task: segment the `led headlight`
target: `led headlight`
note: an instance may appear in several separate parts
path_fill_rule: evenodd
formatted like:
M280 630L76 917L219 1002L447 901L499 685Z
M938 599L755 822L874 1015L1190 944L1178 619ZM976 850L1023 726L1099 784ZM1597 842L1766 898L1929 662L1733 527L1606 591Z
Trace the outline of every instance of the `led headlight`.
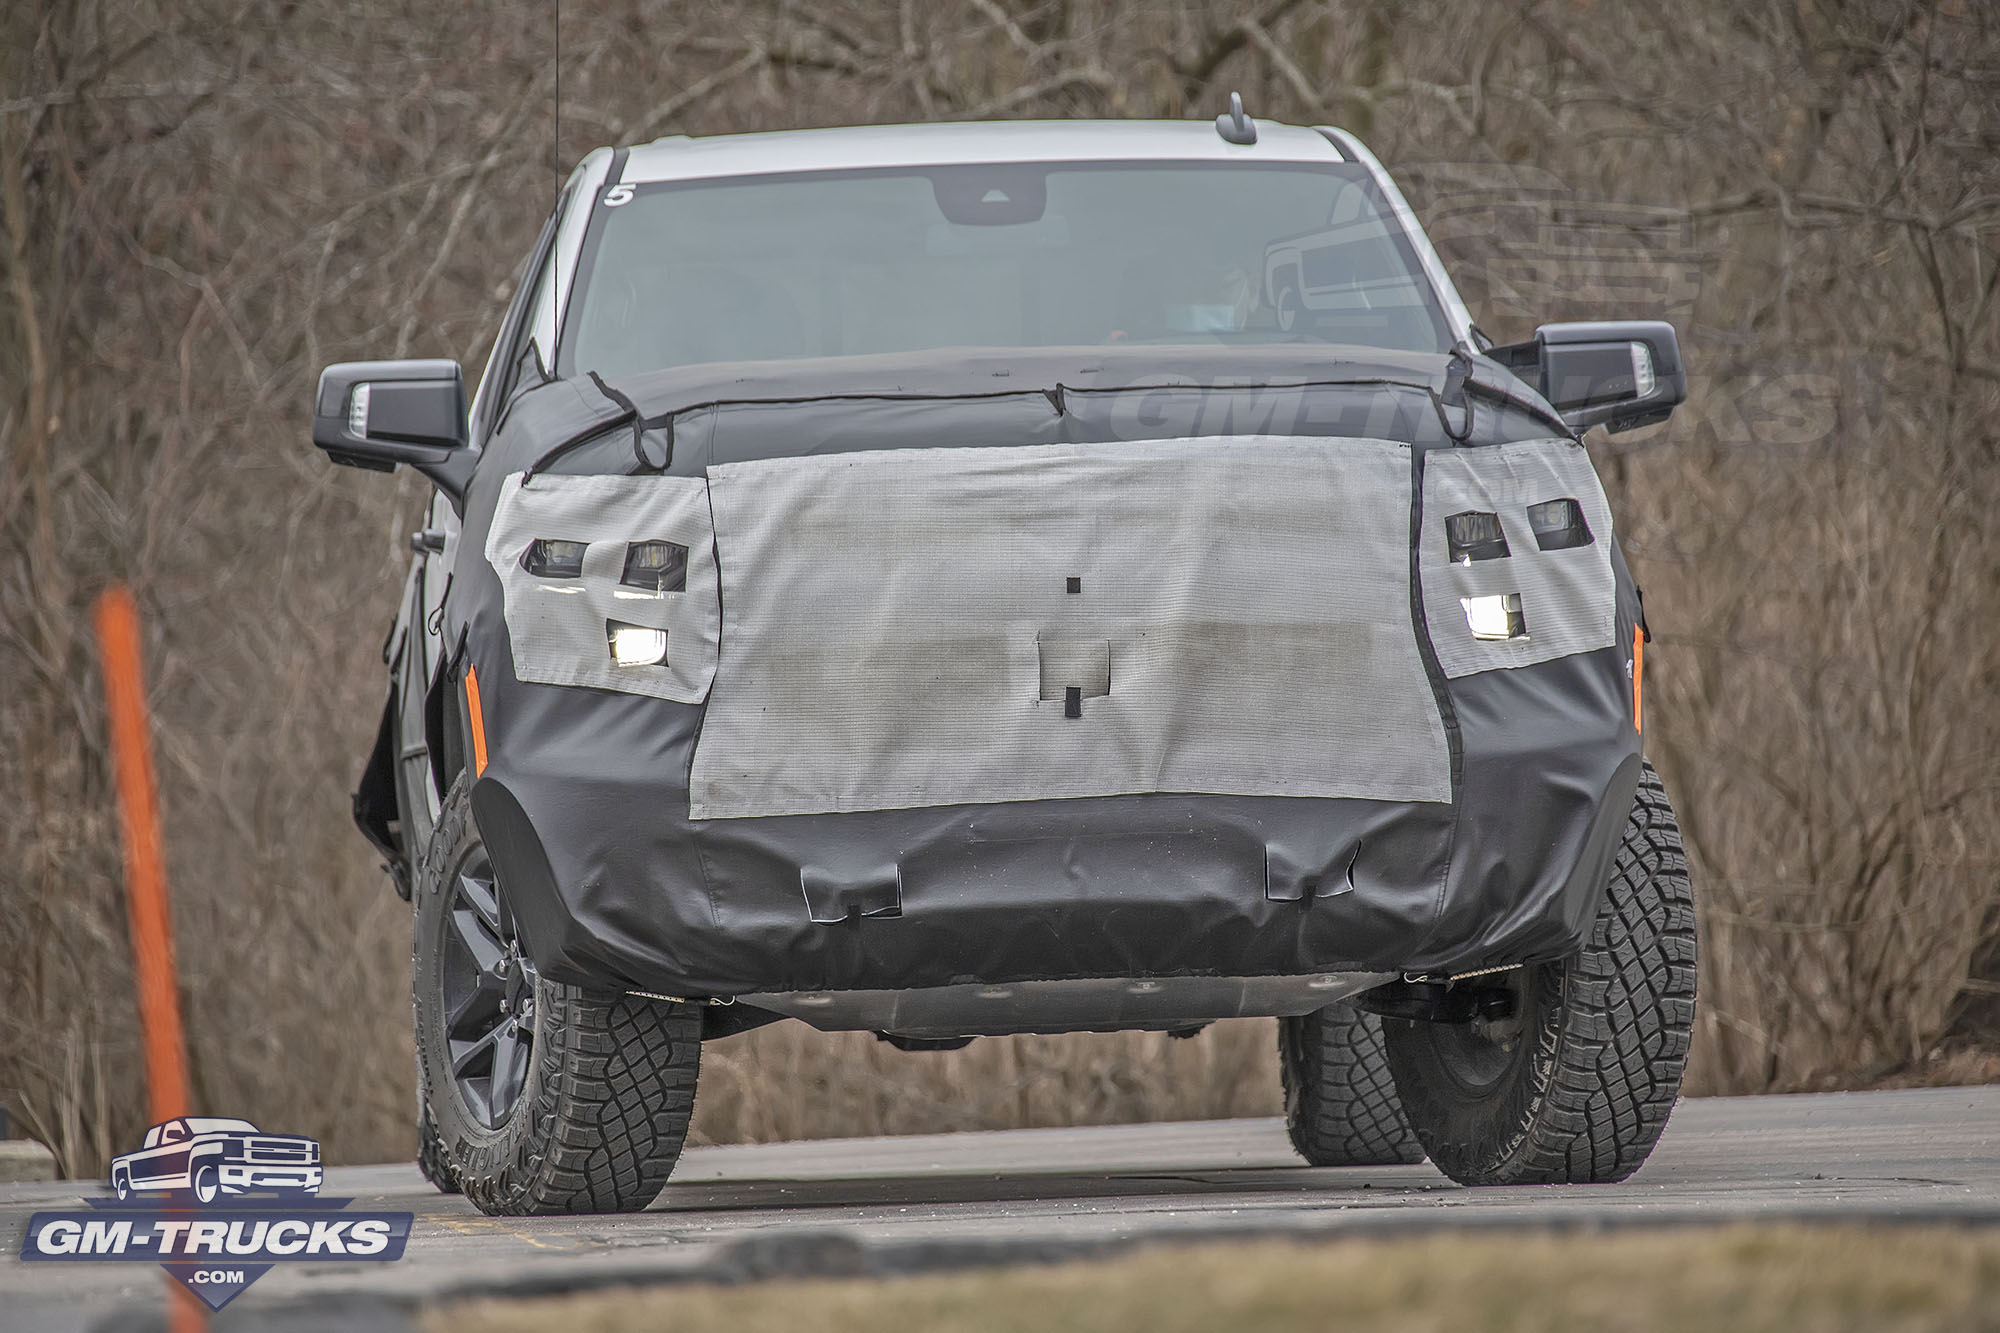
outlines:
M649 666L661 664L666 658L668 636L666 631L608 619L605 625L610 656L619 667Z
M1563 498L1529 506L1527 513L1539 549L1546 551L1574 548L1590 544L1593 538L1579 504L1574 498Z
M1467 511L1446 517L1445 524L1450 559L1454 563L1468 563L1472 561L1505 558L1511 554L1497 514L1479 511Z
M686 589L687 546L665 541L646 541L628 544L621 580L621 585L657 592L678 592Z
M575 541L539 538L530 542L523 552L520 561L521 567L529 573L540 577L554 579L573 579L581 576L587 543Z

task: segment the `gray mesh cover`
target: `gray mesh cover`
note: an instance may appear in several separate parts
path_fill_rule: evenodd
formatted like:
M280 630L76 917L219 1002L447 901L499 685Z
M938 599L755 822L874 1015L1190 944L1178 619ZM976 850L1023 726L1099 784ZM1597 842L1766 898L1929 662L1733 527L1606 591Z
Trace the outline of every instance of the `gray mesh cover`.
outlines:
M1609 646L1615 641L1615 578L1611 561L1612 518L1606 498L1585 449L1569 440L1550 440L1429 453L1426 458L1420 560L1428 627L1441 668L1451 679L1496 668L1519 667ZM1445 519L1466 510L1497 513L1510 553L1507 557L1454 564L1450 558ZM1529 525L1528 506L1565 497L1578 501L1594 539L1588 545L1542 552ZM1484 641L1473 638L1461 598L1519 593L1526 638Z
M692 766L691 816L720 818L1078 797L1157 791L1449 801L1449 752L1410 623L1409 458L1406 446L1371 440L1238 436L1190 441L868 452L735 463L709 469L724 613L722 658Z
M603 688L696 704L706 696L715 671L719 616L711 521L704 480L684 477L541 476L523 487L516 472L504 478L484 554L500 576L516 677L524 681ZM628 542L671 541L688 549L684 592L653 592L620 586ZM667 631L667 661L657 666L618 666L612 662L607 643L607 620ZM528 573L520 563L524 551L536 538L589 542L580 579L547 579Z

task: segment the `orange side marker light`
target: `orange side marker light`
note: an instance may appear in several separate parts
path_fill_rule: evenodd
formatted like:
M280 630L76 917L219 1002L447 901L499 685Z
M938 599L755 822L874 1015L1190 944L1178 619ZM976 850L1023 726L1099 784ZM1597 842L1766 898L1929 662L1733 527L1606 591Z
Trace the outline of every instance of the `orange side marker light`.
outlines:
M483 720L483 712L475 668L468 664L465 680L469 722L472 735L474 778L482 776L487 764L487 748Z
M1634 637L1634 649L1632 661L1632 697L1633 719L1635 731L1643 732L1642 718L1643 668L1643 630L1635 628Z

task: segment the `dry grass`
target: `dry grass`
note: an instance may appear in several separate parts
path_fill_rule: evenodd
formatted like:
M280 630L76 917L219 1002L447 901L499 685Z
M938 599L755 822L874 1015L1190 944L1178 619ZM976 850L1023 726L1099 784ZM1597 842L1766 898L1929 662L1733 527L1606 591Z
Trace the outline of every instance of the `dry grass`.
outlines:
M430 1333L479 1328L489 1333L634 1333L671 1326L678 1333L872 1333L887 1328L935 1333L1208 1333L1219 1328L1248 1333L1512 1333L1580 1329L1604 1333L1753 1333L2000 1329L2000 1230L1742 1227L1711 1231L1623 1232L1611 1235L1439 1236L1413 1240L1237 1244L1149 1250L1119 1260L876 1281L775 1282L744 1288L670 1287L534 1301L469 1303L434 1311L424 1322Z
M1938 1050L1932 1056L1921 1063L1874 1080L1869 1086L1880 1088L1948 1087L2000 1084L2000 1052L1981 1048L1957 1046Z

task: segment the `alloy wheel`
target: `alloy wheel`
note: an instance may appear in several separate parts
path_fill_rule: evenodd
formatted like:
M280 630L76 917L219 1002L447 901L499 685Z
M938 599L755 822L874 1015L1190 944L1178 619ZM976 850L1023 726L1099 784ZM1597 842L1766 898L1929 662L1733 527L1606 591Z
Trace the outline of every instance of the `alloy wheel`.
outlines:
M521 1099L533 1055L537 985L535 967L522 948L515 923L484 851L476 849L460 867L448 890L451 896L444 918L440 970L446 1045L456 1092L477 1121L491 1130L504 1125Z

